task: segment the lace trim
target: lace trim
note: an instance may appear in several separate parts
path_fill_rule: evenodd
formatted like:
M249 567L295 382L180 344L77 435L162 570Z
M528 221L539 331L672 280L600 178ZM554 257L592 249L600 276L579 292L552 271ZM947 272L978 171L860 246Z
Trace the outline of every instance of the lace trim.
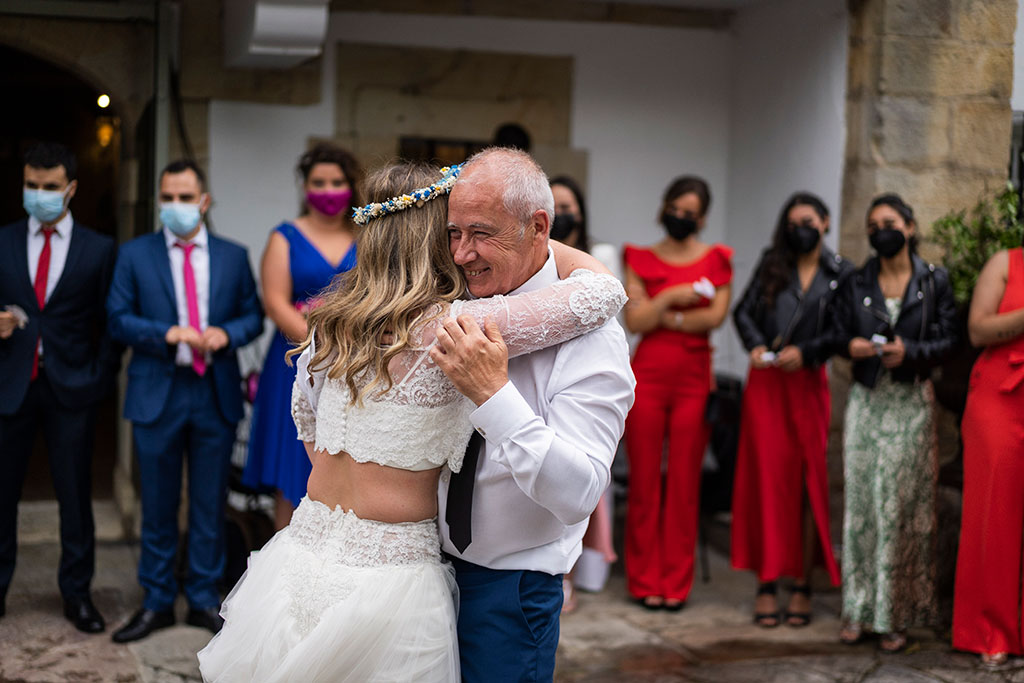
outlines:
M340 506L332 509L322 503L304 497L296 509L286 530L287 536L306 557L298 556L285 569L289 598L289 610L301 634L306 635L315 628L325 610L347 599L356 588L356 578L351 569L441 563L437 518L416 522L392 523L361 519L353 512L343 510Z
M437 406L429 406L429 400L437 397L432 392L423 397L424 405L419 402L397 402L390 400L365 400L362 406L349 405L349 391L343 381L328 379L320 397L319 419L315 425L315 447L331 453L345 452L358 462L371 462L412 471L420 471L446 465L455 472L460 470L466 445L472 431L469 417L474 405L456 392L452 402Z

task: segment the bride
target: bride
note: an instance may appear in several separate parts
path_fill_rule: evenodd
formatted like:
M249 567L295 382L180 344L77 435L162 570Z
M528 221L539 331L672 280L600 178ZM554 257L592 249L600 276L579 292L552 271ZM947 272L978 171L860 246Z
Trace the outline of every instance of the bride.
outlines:
M366 182L371 204L355 212L357 222L366 223L358 238L358 266L340 279L310 317L310 335L300 347L291 411L313 465L307 492L289 524L251 558L248 570L223 603L224 628L198 655L203 679L210 682L247 681L460 681L456 631L457 591L452 567L441 557L436 515L438 482L444 468L457 473L472 429L468 416L474 407L454 387L429 356L438 324L451 316L469 315L479 323L496 322L511 357L558 344L600 327L617 313L626 299L620 284L590 255L550 242L561 281L535 292L465 301L466 286L450 255L446 228L447 198L460 167L437 171L423 165L397 164L377 172Z

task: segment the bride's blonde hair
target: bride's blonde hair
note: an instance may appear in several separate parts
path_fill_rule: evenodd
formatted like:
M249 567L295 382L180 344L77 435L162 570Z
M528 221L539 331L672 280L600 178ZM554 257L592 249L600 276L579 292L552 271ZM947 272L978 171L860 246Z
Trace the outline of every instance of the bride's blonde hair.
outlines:
M452 259L447 232L447 194L400 212L371 219L356 235L357 265L351 270L338 276L324 293L323 303L310 312L308 322L310 333L306 340L288 354L290 358L306 349L315 333L315 353L310 362L310 370L327 367L328 378L344 379L351 393L353 403L359 403L376 387L382 395L395 383L388 370L389 361L416 341L411 338L412 327L423 314L429 314L431 305L440 302L452 302L466 292L465 278ZM374 172L363 185L370 202L381 202L436 182L441 174L437 168L422 164L398 163ZM368 369L372 380L357 388L356 379ZM390 335L391 345L381 346L384 335Z

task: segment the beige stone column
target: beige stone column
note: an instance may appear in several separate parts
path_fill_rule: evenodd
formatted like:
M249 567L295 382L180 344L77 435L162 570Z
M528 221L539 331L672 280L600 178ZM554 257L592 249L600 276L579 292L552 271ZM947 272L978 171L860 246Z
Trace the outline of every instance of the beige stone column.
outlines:
M932 222L947 211L971 208L981 196L999 190L1008 179L1012 118L1010 104L1013 76L1013 44L1018 0L850 0L850 30L847 102L847 134L840 231L840 252L860 264L870 253L865 228L867 209L873 197L884 192L898 192L915 210L922 242L919 253L926 259L941 264L944 254L928 240ZM832 523L835 542L841 541L842 495L842 434L846 397L850 380L849 363L836 360L832 377L833 415L829 447ZM960 496L958 490L940 486L938 500L939 530L937 564L940 593L951 594L959 520ZM940 462L949 462L958 450L958 427L955 415L940 409L938 428Z
M1010 98L1013 76L1013 48L1017 0L851 0L847 106L847 136L840 245L843 254L859 262L869 253L864 228L866 210L872 197L882 192L896 191L915 209L922 234L928 236L932 222L948 210L971 207L983 193L1000 188L1007 179L1011 124ZM939 260L942 256L926 243L922 250L924 257Z

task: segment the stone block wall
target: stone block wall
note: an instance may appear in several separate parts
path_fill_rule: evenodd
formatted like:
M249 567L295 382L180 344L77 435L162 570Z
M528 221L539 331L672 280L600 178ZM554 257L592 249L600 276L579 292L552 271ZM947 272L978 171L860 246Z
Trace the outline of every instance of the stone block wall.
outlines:
M864 228L866 208L874 195L888 191L898 192L916 209L921 233L926 239L932 222L947 211L972 206L982 194L1001 188L1007 177L1011 123L1010 97L1013 77L1013 44L1017 5L1016 0L856 0L851 3L851 28L848 73L847 121L848 126L840 251L857 262L869 253ZM941 261L941 256L926 240L922 250L925 257Z

